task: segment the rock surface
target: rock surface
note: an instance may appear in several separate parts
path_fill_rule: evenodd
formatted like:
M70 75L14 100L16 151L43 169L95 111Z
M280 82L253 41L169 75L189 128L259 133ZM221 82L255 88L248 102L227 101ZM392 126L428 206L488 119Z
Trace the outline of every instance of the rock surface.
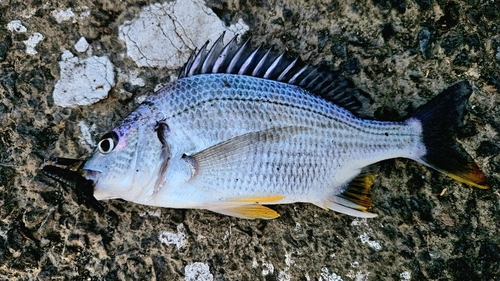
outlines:
M164 4L148 4L129 0L119 1L55 1L0 1L0 279L5 280L309 280L496 280L500 275L500 154L500 35L500 6L494 1L367 0L355 1L290 0L276 1L189 1L195 17L188 21L175 17L185 1L169 1ZM45 158L54 156L86 158L98 138L114 126L154 89L175 79L186 51L215 36L212 25L203 24L208 16L222 29L240 33L245 38L251 36L254 45L263 43L279 51L288 50L313 63L324 63L341 70L373 99L372 114L377 120L401 119L455 81L470 80L474 87L465 124L457 137L492 182L488 191L469 188L437 172L405 159L380 162L372 197L378 217L370 220L360 220L305 204L281 205L273 207L282 217L270 221L237 219L199 210L184 210L149 207L116 200L105 202L106 210L102 216L77 203L73 192L39 174ZM89 105L57 106L53 93L63 74L60 66L66 49L72 52L77 62L93 57L108 57L115 73L107 98ZM164 54L166 60L158 64L128 56L130 49L122 31L139 19L147 24L145 16L154 6L170 19L171 29L163 29L166 37L182 38L185 42ZM82 37L89 43L84 52L74 44ZM40 41L33 42L34 33ZM158 23L158 17L148 19Z

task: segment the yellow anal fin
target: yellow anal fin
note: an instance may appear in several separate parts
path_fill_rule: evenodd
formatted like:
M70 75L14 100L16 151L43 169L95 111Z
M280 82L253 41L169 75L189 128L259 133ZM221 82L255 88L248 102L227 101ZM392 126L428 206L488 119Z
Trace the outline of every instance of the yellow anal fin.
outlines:
M254 203L256 204L263 203L269 203L276 202L284 198L286 196L282 195L275 195L271 196L262 196L248 197L236 198L228 200L228 201L233 202Z
M349 183L347 188L343 193L338 195L338 196L351 202L360 207L359 209L366 210L366 208L373 206L373 204L370 198L371 192L371 187L375 180L375 175L371 173L361 173Z
M322 201L322 203L326 208L345 214L356 217L367 218L372 218L377 216L377 215L366 211L368 207L374 206L370 198L371 190L371 186L373 185L375 178L374 174L370 172L362 172L350 182L344 192L331 198Z
M242 218L249 219L274 219L280 216L277 212L267 207L257 204L253 204L249 205L240 205L228 207L216 208L211 208L208 210L226 215Z

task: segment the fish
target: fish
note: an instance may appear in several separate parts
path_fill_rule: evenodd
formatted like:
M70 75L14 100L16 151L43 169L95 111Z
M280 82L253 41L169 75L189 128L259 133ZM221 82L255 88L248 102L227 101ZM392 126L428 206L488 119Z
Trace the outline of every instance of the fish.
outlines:
M374 205L370 196L376 173L371 167L383 160L395 158L408 158L438 171L460 182L482 189L489 188L488 181L472 158L455 139L456 133L461 126L472 87L468 81L460 81L448 87L405 119L398 121L384 121L367 118L366 109L367 94L355 88L350 80L336 72L317 66L312 66L286 53L276 55L261 46L253 48L248 40L238 44L237 36L224 46L223 35L208 49L209 42L193 53L181 70L177 80L168 84L148 97L116 127L102 136L93 155L84 162L82 169L85 186L97 200L121 199L143 205L187 209L204 209L225 215L249 219L274 219L280 215L268 205L304 202L355 217L372 218L378 216L368 210Z

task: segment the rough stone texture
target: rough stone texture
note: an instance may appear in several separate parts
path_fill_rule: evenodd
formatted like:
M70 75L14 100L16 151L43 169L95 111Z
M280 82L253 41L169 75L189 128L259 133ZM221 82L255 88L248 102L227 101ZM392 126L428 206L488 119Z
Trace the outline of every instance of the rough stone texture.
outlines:
M379 218L360 220L305 204L274 206L282 217L271 221L238 219L198 210L180 210L142 206L116 200L105 202L106 210L102 216L77 203L73 192L39 174L44 158L59 156L84 158L89 155L89 133L96 140L135 108L141 99L159 85L173 80L179 69L139 68L126 54L125 43L119 39L119 26L137 17L147 2L126 1L63 1L54 2L34 1L0 1L0 220L0 280L39 280L185 280L256 280L496 280L500 275L500 193L500 70L499 49L500 7L496 1L468 1L454 2L440 0L282 1L206 1L206 5L227 26L243 21L250 29L243 37L252 36L254 44L265 43L278 51L289 50L314 63L323 62L344 71L359 88L369 93L373 100L372 113L376 119L400 119L456 81L466 79L474 84L465 126L458 134L459 140L489 178L492 187L488 190L473 189L409 160L391 160L381 163L372 196ZM92 105L69 108L55 106L52 96L54 86L60 77L59 61L63 50L73 50L75 42L83 35L96 56L108 56L120 75L108 98ZM26 42L36 32L44 37L35 47L36 54L28 54ZM27 32L9 31L8 24L19 19ZM121 79L131 76L143 79L144 83L135 84ZM191 33L204 39L206 30L196 30ZM77 54L83 60L88 54Z

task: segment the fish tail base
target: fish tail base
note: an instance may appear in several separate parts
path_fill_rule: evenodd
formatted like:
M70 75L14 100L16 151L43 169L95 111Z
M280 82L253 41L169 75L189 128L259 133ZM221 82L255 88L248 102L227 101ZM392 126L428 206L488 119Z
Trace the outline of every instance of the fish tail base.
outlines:
M429 102L418 109L416 113L411 119L416 119L420 121L422 128L422 140L426 150L426 154L417 159L424 164L433 168L449 176L458 181L480 188L489 188L486 178L472 158L465 150L455 139L456 131L461 127L467 101L472 92L472 88L468 82L463 81L453 85L446 89Z

